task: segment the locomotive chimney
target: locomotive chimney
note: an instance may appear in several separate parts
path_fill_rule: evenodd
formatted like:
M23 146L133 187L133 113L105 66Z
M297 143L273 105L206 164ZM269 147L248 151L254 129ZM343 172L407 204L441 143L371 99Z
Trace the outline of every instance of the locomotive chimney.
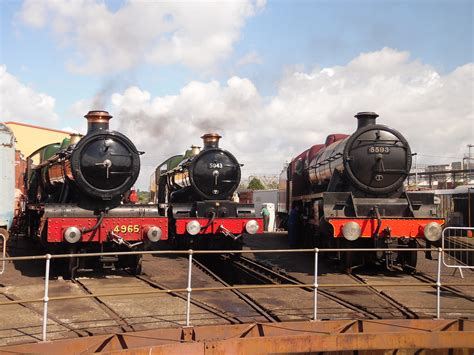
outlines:
M376 123L376 119L379 115L374 112L360 112L355 115L355 116L358 120L358 125L357 130L358 130L369 125L375 125Z
M112 117L107 111L103 111L95 110L93 111L89 111L87 115L83 116L87 119L88 123L88 127L87 134L100 130L108 130L109 128L109 121Z
M215 133L207 133L209 134L205 134L201 137L203 140L203 146L204 144L203 151L204 149L213 148L218 148L219 146L219 139L222 138L219 134Z

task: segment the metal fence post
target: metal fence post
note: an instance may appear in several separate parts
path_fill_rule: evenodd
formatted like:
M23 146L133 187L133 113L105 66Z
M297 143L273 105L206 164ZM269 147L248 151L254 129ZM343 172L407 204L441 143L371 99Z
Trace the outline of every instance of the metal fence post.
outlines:
M4 234L0 233L0 237L2 238L2 258L5 258L6 256L6 247L7 249L6 240L7 242L6 237ZM0 273L0 275L4 273L6 262L4 259L2 262L2 267Z
M317 310L318 280L318 257L319 249L315 247L314 252L315 250L314 259L314 286L313 284L314 289L313 296L314 296L313 303L313 320L316 321L317 319Z
M190 326L190 315L191 295L192 290L191 286L192 266L193 255L193 251L191 248L189 251L188 274L187 294L186 313L186 326Z
M436 284L437 290L437 319L440 319L441 297L441 270L442 254L443 250L440 246L440 248L438 248L438 255L437 274L437 280Z
M42 335L42 339L43 341L47 341L47 332L48 310L48 306L49 296L48 298L49 290L49 284L50 268L51 254L46 254L45 280L44 292L43 303L44 304L43 311L43 320Z

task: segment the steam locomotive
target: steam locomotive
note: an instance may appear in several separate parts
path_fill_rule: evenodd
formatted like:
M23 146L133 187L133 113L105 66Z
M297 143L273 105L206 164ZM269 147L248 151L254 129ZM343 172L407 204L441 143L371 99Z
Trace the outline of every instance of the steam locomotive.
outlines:
M312 146L293 159L280 175L278 209L280 218L288 218L290 237L297 235L297 245L340 248L380 248L393 247L394 242L400 247L416 248L418 240L425 239L429 242L435 242L440 239L444 220L436 217L436 207L433 193L423 192L410 192L405 190L404 182L411 168L411 151L408 143L401 133L392 128L376 123L377 114L372 112L360 112L355 116L358 120L358 128L352 135L334 134L328 136L325 143ZM414 271L417 263L417 251L401 251L395 254L388 251L383 253L346 252L341 255L348 269L372 261L384 263L390 268L395 264L401 265L407 271Z
M107 111L90 111L85 117L89 123L86 136L74 134L60 143L55 143L42 147L29 156L25 178L26 201L20 222L29 236L38 240L53 253L73 253L136 250L167 237L167 218L160 215L156 207L148 205L123 204L123 198L137 180L140 169L140 154L132 142L123 134L109 129L109 121L112 117ZM101 266L105 268L130 267L134 273L141 273L141 256L108 256L94 260L93 267ZM86 258L71 258L64 269L66 277L73 277L77 270L86 268Z
M159 205L167 215L169 219L169 232L171 241L179 247L208 248L241 247L241 237L244 233L253 234L262 229L262 218L256 218L254 206L250 204L241 204L237 202L234 193L239 185L241 177L241 166L237 160L230 152L219 148L220 135L212 133L203 135L203 150L194 145L182 155L178 155L171 157L158 166L152 176L151 186L150 190L155 192L153 201Z

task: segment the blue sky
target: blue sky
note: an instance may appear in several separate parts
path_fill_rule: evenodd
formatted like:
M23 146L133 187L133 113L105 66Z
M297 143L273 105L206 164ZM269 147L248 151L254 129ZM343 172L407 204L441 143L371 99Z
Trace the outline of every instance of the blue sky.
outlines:
M249 19L241 31L241 39L235 44L234 53L215 68L215 72L206 75L181 65L169 65L157 68L151 65L144 65L121 73L124 87L128 84L138 85L157 95L176 94L188 81L196 79L206 80L211 78L224 81L232 74L250 78L265 95L274 93L277 81L286 67L301 65L305 67L343 65L362 52L369 52L385 47L409 51L414 58L418 58L432 65L441 72L451 71L457 66L473 61L473 1L275 1L268 3L260 14ZM50 30L38 30L27 27L18 20L17 15L21 8L22 1L7 0L1 3L1 62L7 65L8 71L25 83L29 83L38 91L47 93L57 99L57 111L61 116L66 114L69 106L88 95L93 95L108 77L107 75L76 75L69 72L64 65L74 48L58 46ZM263 63L236 68L236 60L251 51L257 52ZM107 6L113 10L119 9L123 1L107 1Z
M170 96L181 97L183 89L193 82L201 83L203 92L209 89L207 85L215 80L226 98L225 90L231 91L228 81L234 77L246 80L245 93L256 89L256 107L252 111L265 127L265 118L277 103L283 101L286 108L292 105L286 101L290 87L296 94L303 83L290 81L294 73L305 73L308 77L324 68L340 69L350 77L356 76L368 81L374 78L373 70L365 77L349 64L364 53L378 53L386 48L391 49L382 56L382 61L397 57L396 69L406 74L394 73L388 82L404 75L413 75L403 83L426 82L430 76L439 76L447 88L456 69L473 63L474 50L473 1L317 1L250 1L231 9L229 3L200 3L195 10L188 10L190 3L182 2L164 5L141 1L107 1L104 8L100 8L101 1L77 2L75 11L67 2L59 1L59 5L50 2L20 1L7 0L1 2L1 40L0 65L5 65L9 83L15 82L14 88L29 87L34 95L42 94L54 99L54 105L42 106L38 117L31 111L4 107L1 120L13 120L79 129L83 127L83 112L97 92L104 91L107 110L115 111L118 126L128 130L126 112L134 111L125 104L138 99L122 100L118 106L112 103L112 95L127 97L126 90L132 86L149 95L146 104L161 113L159 105L152 101ZM167 8L155 21L163 23L155 26L154 19L145 20L141 31L128 27L127 17L137 19L159 6ZM466 142L472 138L472 105L460 113L460 131L471 131L471 136L465 136ZM288 137L289 145L288 156L296 153L312 140L320 139L317 135L301 140ZM107 16L103 23L112 30L96 33L83 33L81 28L91 27L101 21L100 10ZM183 41L178 49L171 44L161 46L157 55L152 58L152 47L161 40L166 41L176 36ZM23 99L2 92L3 106L21 103ZM463 83L466 100L459 103L469 106L469 95L472 99L472 86ZM357 93L343 91L338 95L354 100L352 107L357 108ZM352 129L351 113L345 125L336 125L333 129ZM214 127L232 133L232 128L224 118L222 124ZM245 127L252 127L252 118L245 117L240 133L245 134ZM163 155L172 150L179 151L186 147L172 147L169 142ZM108 36L117 42L102 51L101 45L109 42ZM177 115L171 103L166 103L167 113ZM284 138L272 148L278 150L286 144ZM412 106L397 107L397 113L411 110ZM83 9L92 9L98 3L100 7L88 14ZM452 149L452 155L460 154L462 148ZM168 30L166 22L174 23L175 27ZM432 113L433 108L428 106L422 112ZM120 65L115 57L120 55L124 61ZM472 76L472 67L467 67L466 74ZM180 20L186 18L197 18L196 22ZM133 51L143 51L143 55L132 55ZM168 122L157 113L155 119ZM4 92L12 84L3 84ZM119 19L124 24L114 28ZM174 51L168 60L167 50ZM399 58L399 53L406 53L407 57ZM453 92L442 92L447 98ZM423 77L417 77L417 72L424 72ZM205 42L214 35L219 35L209 42ZM195 131L204 127L198 123ZM330 133L330 127L320 134ZM164 27L160 33L156 28L160 26ZM418 70L407 69L419 65ZM156 37L149 34L156 30ZM95 52L97 57L88 57ZM395 70L389 65L386 70Z

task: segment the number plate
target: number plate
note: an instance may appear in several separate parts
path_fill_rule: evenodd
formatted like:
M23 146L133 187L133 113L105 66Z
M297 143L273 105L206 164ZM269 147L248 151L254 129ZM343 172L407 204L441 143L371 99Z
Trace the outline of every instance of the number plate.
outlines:
M368 153L373 154L389 154L390 152L390 147L386 146L369 146L368 151Z
M223 168L223 164L222 163L212 162L214 163L209 163L209 169L221 169Z
M140 231L140 225L136 225L116 225L113 230L114 233L139 233Z

